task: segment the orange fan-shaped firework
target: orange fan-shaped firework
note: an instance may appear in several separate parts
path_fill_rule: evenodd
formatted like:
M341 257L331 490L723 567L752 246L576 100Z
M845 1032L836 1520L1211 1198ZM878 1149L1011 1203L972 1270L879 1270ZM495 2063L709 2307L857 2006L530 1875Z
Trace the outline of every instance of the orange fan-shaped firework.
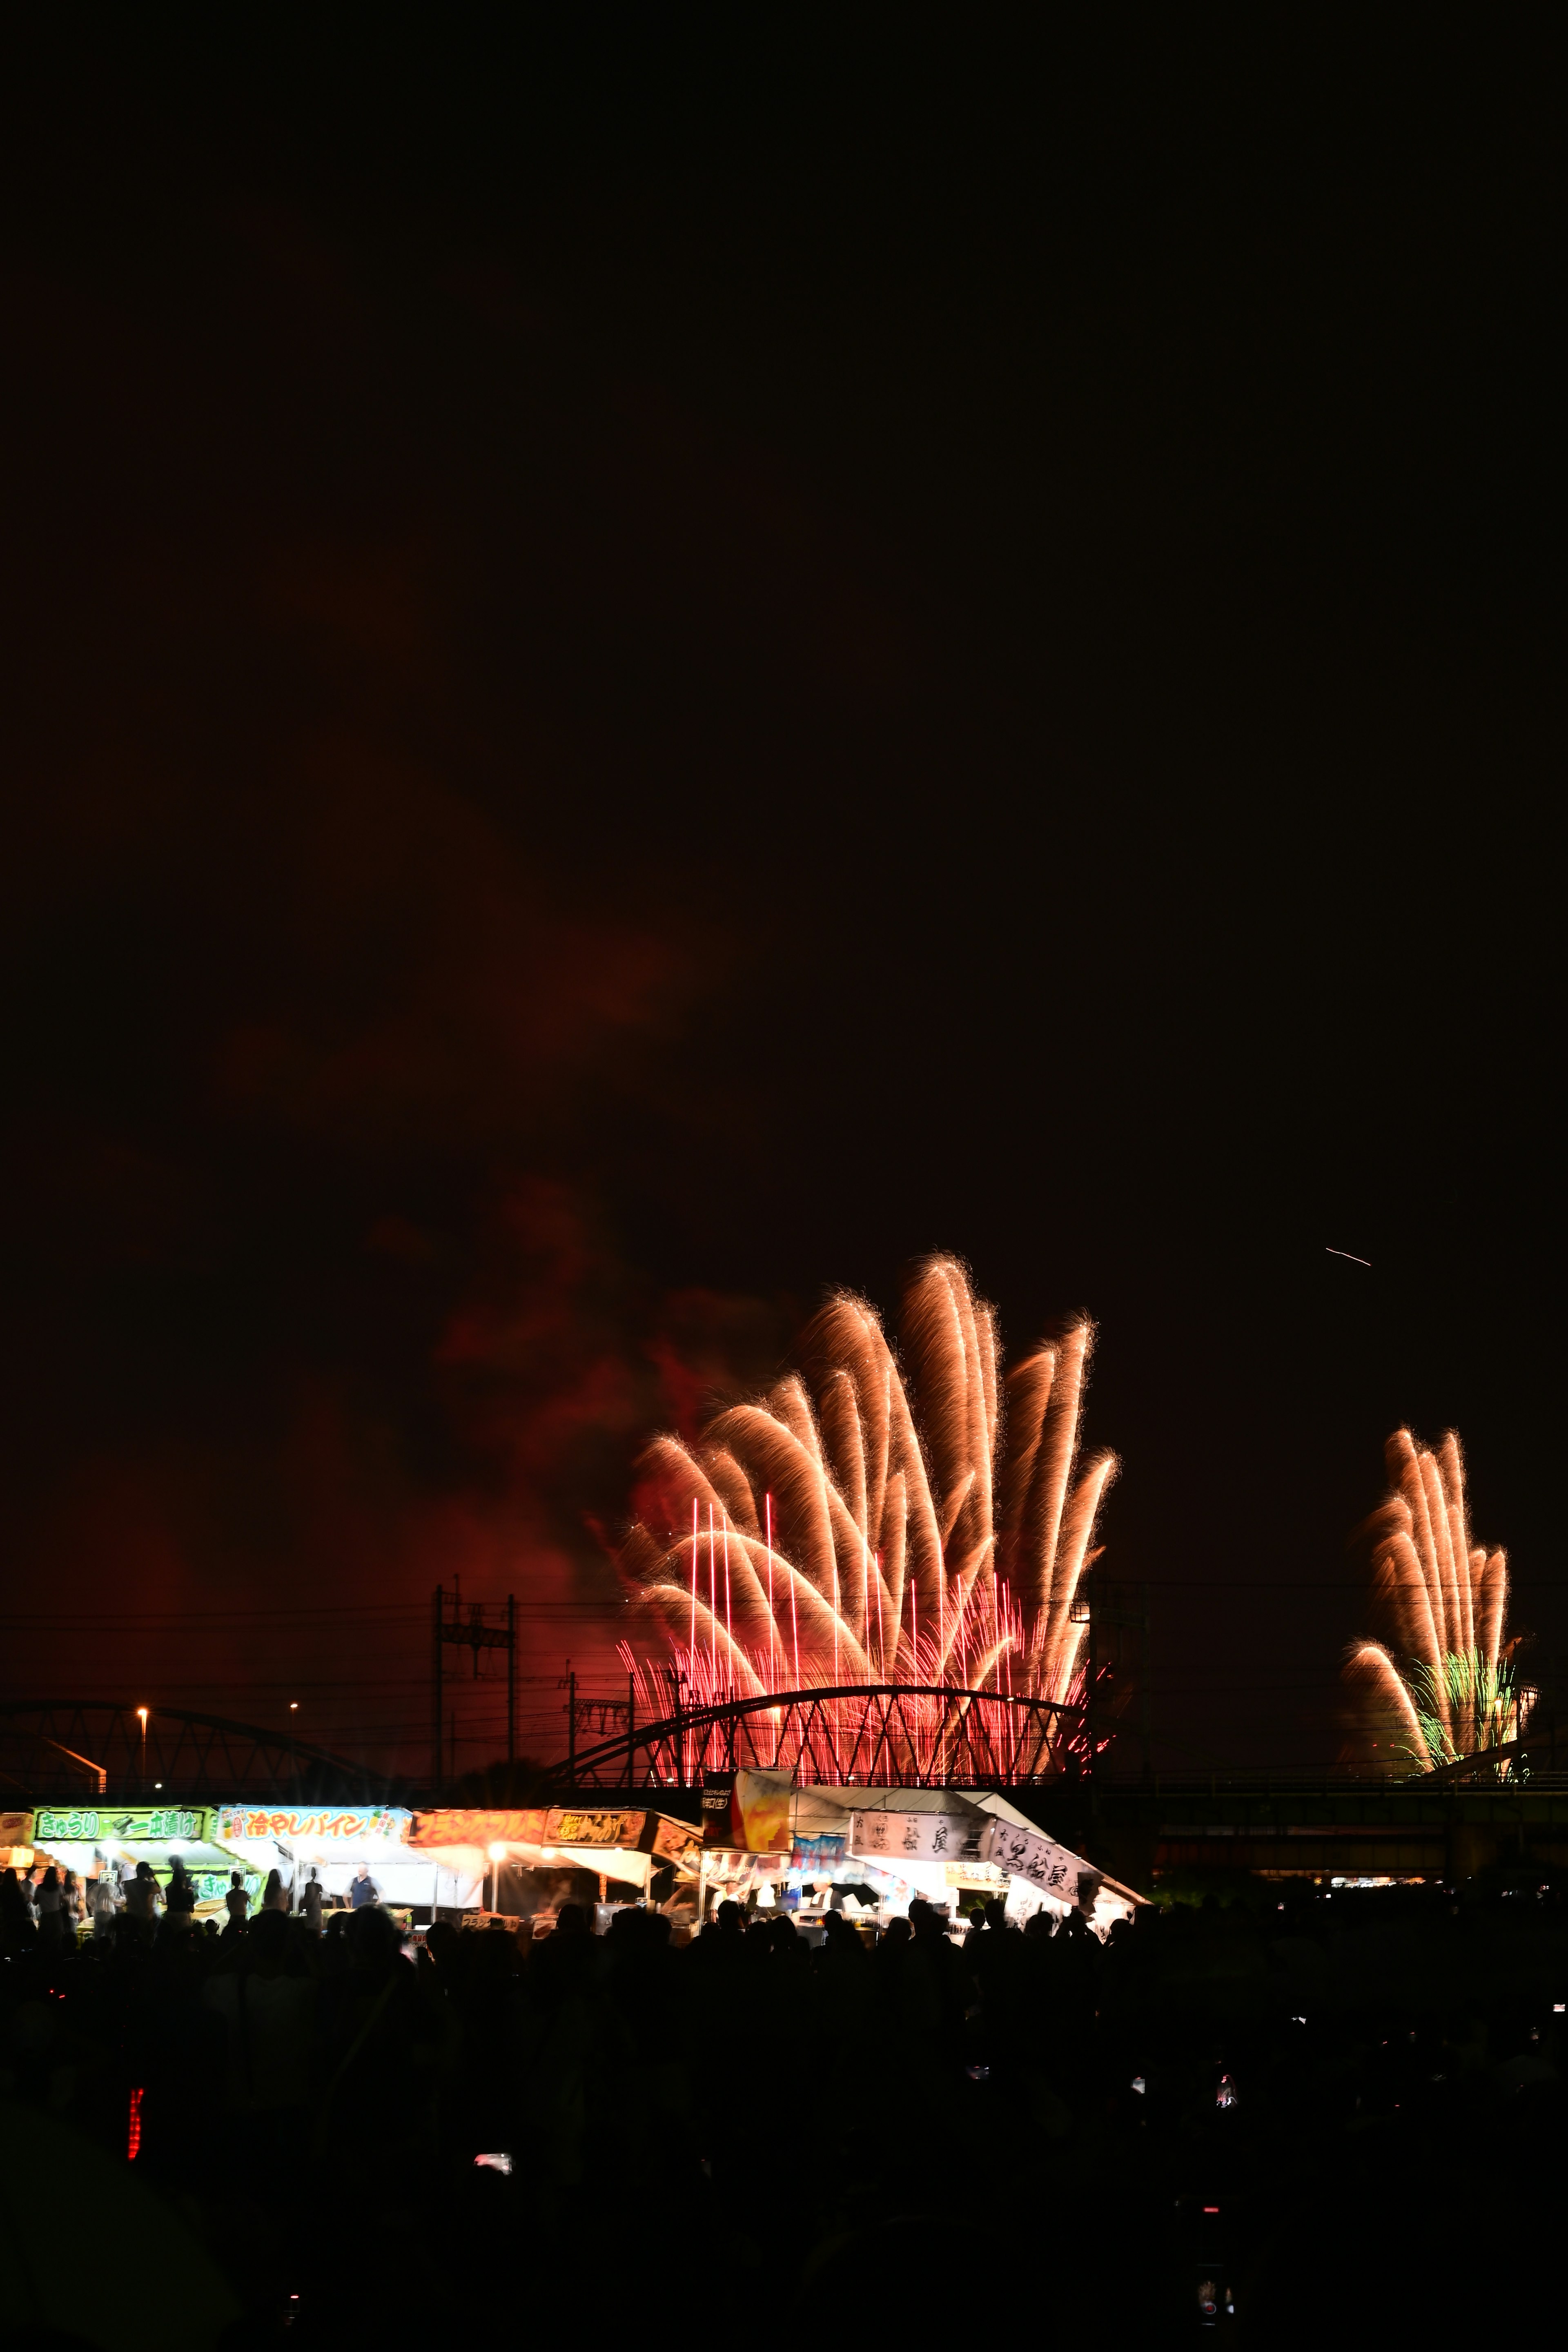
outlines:
M648 1506L617 1556L626 1580L666 1622L687 1690L696 1699L745 1698L823 1686L901 1683L1066 1700L1076 1678L1084 1631L1071 1607L1092 1549L1097 1512L1117 1465L1108 1452L1079 1462L1079 1419L1093 1328L1086 1320L1029 1352L1004 1380L994 1318L956 1260L939 1256L921 1265L905 1292L896 1355L872 1307L853 1295L833 1297L805 1333L799 1366L760 1399L715 1412L692 1446L663 1435L643 1457Z
M1396 1748L1420 1769L1429 1769L1514 1739L1523 1728L1527 1694L1516 1685L1511 1665L1512 1644L1503 1638L1509 1583L1505 1553L1471 1541L1461 1453L1458 1433L1448 1433L1430 1450L1401 1428L1385 1444L1391 1493L1363 1530L1371 1537L1373 1595L1393 1642L1361 1641L1352 1646L1345 1671L1396 1725Z

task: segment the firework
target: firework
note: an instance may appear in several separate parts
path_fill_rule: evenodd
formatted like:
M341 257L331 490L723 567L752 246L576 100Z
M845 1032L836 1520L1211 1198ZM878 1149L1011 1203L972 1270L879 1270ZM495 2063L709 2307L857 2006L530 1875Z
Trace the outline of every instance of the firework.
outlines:
M1109 1452L1079 1460L1081 1409L1093 1333L1087 1320L1026 1355L1004 1380L994 1318L955 1260L938 1256L920 1266L904 1295L897 1353L868 1302L836 1295L806 1329L798 1367L763 1397L715 1412L693 1445L662 1435L643 1457L648 1503L617 1558L632 1591L664 1618L686 1705L867 1684L961 1690L1071 1702L1085 1630L1071 1605L1091 1559L1097 1516L1117 1465ZM661 1712L655 1669L626 1654L643 1704Z
M1528 1696L1513 1678L1513 1643L1503 1639L1508 1587L1506 1555L1470 1539L1460 1442L1452 1431L1430 1450L1402 1428L1384 1446L1391 1492L1363 1530L1371 1537L1374 1600L1393 1642L1359 1641L1351 1651L1346 1672L1391 1713L1397 1727L1396 1751L1425 1770L1506 1743L1524 1729Z

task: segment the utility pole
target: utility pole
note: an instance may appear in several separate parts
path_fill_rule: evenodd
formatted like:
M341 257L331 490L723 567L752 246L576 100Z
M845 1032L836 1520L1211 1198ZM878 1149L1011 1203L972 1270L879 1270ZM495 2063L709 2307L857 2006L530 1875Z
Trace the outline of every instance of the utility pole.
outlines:
M569 1784L574 1788L576 1774L576 1677L568 1658L567 1664L568 1704L568 1768Z
M446 1612L444 1588L438 1585L434 1593L432 1669L432 1780L438 1791L443 1775L443 1737L447 1728L444 1701L445 1646L454 1644L470 1649L474 1679L479 1679L479 1657L481 1650L500 1649L506 1653L507 1761L510 1764L516 1761L516 1596L508 1595L504 1625L486 1622L486 1608L499 1609L499 1604L472 1602L464 1617L459 1586L455 1589L454 1610L449 1618ZM456 1774L457 1719L455 1707L450 1715L451 1773Z

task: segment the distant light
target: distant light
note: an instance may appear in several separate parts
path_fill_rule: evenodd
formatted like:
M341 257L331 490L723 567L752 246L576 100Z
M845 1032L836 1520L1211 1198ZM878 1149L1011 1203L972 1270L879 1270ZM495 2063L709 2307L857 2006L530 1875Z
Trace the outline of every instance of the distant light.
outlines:
M511 2174L513 2161L510 2154L506 2151L477 2154L473 2160L476 2168L491 2169L505 2175Z
M299 1704L298 1702L289 1702L289 1711L297 1711Z
M154 1789L161 1790L163 1784L161 1780L154 1781Z
M1133 2092L1142 2095L1145 2093L1146 2089L1145 2078L1140 2075L1132 2078L1131 2087Z
M1553 2013L1563 2013L1568 2011L1568 2004L1561 2002L1552 2003Z
M491 1861L498 1864L506 1859L508 1849L504 1843L498 1842L490 1843L488 1849L489 1856Z
M134 1710L142 1722L144 1730L148 1719L149 1710L145 1706Z

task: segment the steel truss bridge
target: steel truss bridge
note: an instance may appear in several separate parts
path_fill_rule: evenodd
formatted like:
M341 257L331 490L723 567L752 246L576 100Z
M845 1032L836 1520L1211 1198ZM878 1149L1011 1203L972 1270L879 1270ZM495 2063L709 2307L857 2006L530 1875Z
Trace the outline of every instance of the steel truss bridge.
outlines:
M1060 1776L1065 1741L1079 1725L1081 1711L1052 1701L942 1685L865 1685L808 1689L691 1706L646 1725L634 1724L585 1751L573 1746L564 1773L573 1787L694 1787L710 1772L752 1769L793 1770L799 1781L833 1785L1026 1786Z
M197 1802L252 1799L377 1802L388 1797L386 1777L287 1735L222 1718L169 1707L137 1708L105 1702L31 1702L0 1705L0 1811L10 1802L105 1796L121 1801L155 1801L160 1792Z

